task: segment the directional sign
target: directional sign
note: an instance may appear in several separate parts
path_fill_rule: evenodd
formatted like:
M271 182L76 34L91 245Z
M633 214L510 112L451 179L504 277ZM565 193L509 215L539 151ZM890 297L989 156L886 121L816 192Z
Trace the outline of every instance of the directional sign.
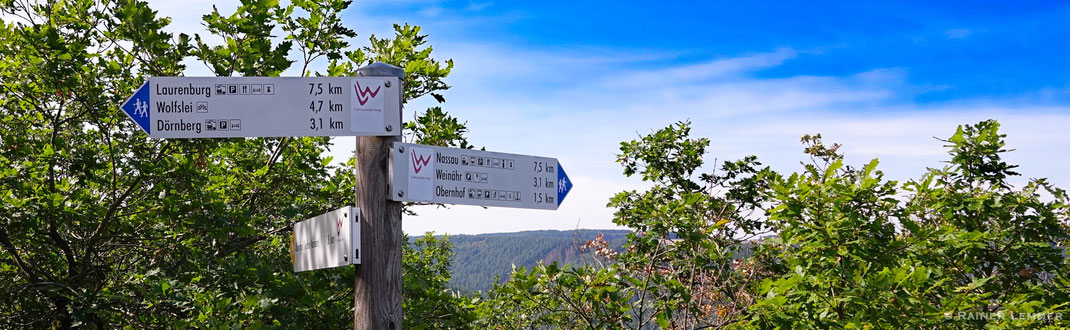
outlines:
M391 198L396 201L407 201L556 210L573 186L557 159L553 158L421 145L417 144L395 143L391 155L392 168Z
M295 272L343 266L353 264L360 264L360 241L359 208L347 206L295 224L291 244L291 256Z
M151 137L161 138L277 137L290 136L395 136L401 133L400 88L399 78L394 77L151 77L120 108Z

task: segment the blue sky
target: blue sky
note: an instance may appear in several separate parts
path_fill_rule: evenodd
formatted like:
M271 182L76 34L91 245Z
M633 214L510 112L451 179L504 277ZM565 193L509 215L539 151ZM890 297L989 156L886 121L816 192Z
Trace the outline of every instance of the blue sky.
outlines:
M437 39L511 45L521 49L569 53L578 50L648 54L659 59L646 64L658 68L786 48L798 50L799 56L778 66L753 73L755 77L774 78L801 75L845 75L880 68L893 68L909 72L906 82L914 87L902 98L921 103L953 101L968 97L999 99L1032 96L1034 102L1064 102L1068 99L1067 64L1070 6L1056 2L1029 3L1000 1L976 2L873 3L721 2L530 2L484 3L447 1L430 3L416 2L357 3L355 7L363 16L394 17L427 26Z
M876 157L890 179L905 180L918 177L928 167L940 167L947 155L935 137L948 137L958 125L993 118L1002 121L1012 151L1005 159L1020 164L1024 177L1047 177L1063 188L1070 187L1066 163L1070 156L1070 55L1070 6L1052 2L871 3L641 2L494 2L404 1L355 2L343 19L360 34L352 44L364 46L369 35L390 36L392 23L422 25L439 59L452 58L456 64L444 109L470 124L470 141L489 150L558 157L576 185L560 210L552 212L458 206L447 209L423 208L403 221L406 232L473 233L541 229L612 228L612 210L604 206L614 192L645 187L637 178L625 178L614 161L619 143L684 119L693 122L695 136L711 138L708 159L730 160L753 154L777 170L796 171L804 157L797 139L804 133L823 133L827 142L843 142L848 163L863 164ZM196 1L188 2L154 2L154 6L175 19L172 32L200 32L199 19L215 2L225 14L234 9L233 2ZM337 138L333 154L342 159L352 150L352 138ZM410 103L405 117L433 104L427 99ZM191 63L187 76L210 74L199 64Z

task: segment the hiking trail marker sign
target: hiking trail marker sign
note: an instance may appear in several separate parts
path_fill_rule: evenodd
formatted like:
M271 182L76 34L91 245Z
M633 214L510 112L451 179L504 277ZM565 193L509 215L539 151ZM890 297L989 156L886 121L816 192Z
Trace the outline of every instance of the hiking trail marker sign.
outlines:
M120 108L152 138L290 137L309 136L398 136L401 131L400 95L401 85L398 77L150 77Z
M395 143L391 153L391 199L396 201L453 204L556 210L573 186L557 159L553 158L403 143Z
M306 136L357 136L358 143L376 147L359 149L356 156L356 175L360 180L355 201L357 207L347 206L294 224L291 239L291 259L295 272L360 264L354 271L354 328L394 328L401 323L402 300L401 295L402 208L399 202L420 202L556 210L573 186L557 159L553 158L401 143L401 117L403 69L379 61L357 69L358 77L150 77L119 107L151 138L301 137ZM362 263L361 228L369 238ZM383 168L382 158L389 158L391 165Z
M351 265L352 264L361 264L360 245L360 227L359 208L348 206L294 224L291 246L291 254L294 271L297 272Z

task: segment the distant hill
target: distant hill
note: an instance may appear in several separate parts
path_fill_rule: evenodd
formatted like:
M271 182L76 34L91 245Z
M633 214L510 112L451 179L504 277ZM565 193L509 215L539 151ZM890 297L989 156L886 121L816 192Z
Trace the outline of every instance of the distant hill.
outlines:
M506 279L514 264L518 267L525 267L529 269L540 261L546 264L556 261L562 264L581 264L590 260L589 251L580 251L580 247L587 241L593 239L599 234L604 234L605 240L609 242L612 248L617 249L626 241L627 230L604 230L582 229L569 231L557 231L549 230L471 235L450 235L449 239L453 244L455 256L452 262L451 286L459 290L467 292L490 289L496 276L500 276L502 280Z

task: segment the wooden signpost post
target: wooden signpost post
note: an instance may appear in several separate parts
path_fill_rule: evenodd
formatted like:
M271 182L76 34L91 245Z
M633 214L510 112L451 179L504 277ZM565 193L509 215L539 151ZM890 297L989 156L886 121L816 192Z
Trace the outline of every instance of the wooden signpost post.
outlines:
M357 70L357 77L150 77L120 108L152 138L204 138L314 136L356 136L355 204L295 224L290 254L295 272L351 265L355 267L354 300L354 329L399 329L402 323L402 224L402 202L423 202L556 210L573 186L558 161L552 158L401 143L404 70L378 61Z
M389 159L390 147L399 137L362 136L356 138L356 166L355 204L363 213L365 221L361 221L361 238L364 251L363 263L355 268L354 329L397 329L401 327L402 314L401 275L402 243L402 203L389 200ZM358 76L403 78L403 69L380 62L357 69ZM400 104L403 93L397 95ZM400 107L391 111L401 111ZM400 133L401 127L395 127ZM402 86L395 86L400 91Z

